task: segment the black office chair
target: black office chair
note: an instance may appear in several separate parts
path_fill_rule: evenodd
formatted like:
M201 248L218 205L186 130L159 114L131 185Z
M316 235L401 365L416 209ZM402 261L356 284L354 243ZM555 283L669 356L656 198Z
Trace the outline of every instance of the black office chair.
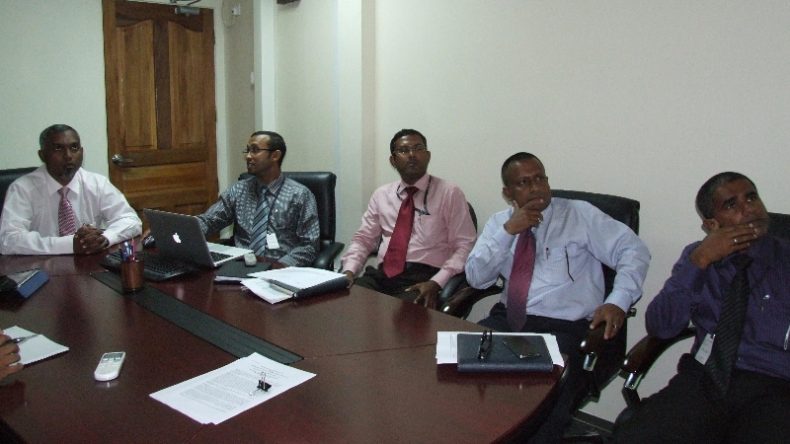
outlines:
M625 355L627 338L627 319L615 338L607 341L603 339L604 325L590 331L586 339L579 345L584 357L584 368L588 376L587 391L575 403L577 410L588 402L599 398L601 389L617 376L622 360ZM579 191L561 190L552 190L552 197L582 200L589 202L613 218L623 223L638 234L639 228L639 215L640 203L635 200L618 196ZM466 319L474 304L485 297L503 292L504 279L500 277L500 281L492 287L485 289L464 288L449 299L441 311ZM616 272L605 265L603 267L605 290L607 296L612 290ZM566 441L597 441L598 437L589 436L585 430L578 433L577 427L572 430L573 435L564 437ZM626 317L635 316L635 308L631 308Z
M639 385L645 375L665 350L677 343L696 335L696 328L690 325L673 338L661 339L649 336L644 337L630 349L622 365L622 372L626 380L622 389L622 393L628 407L617 420L623 421L642 400L637 391ZM771 220L768 232L780 238L790 239L790 215L778 213L769 213Z
M0 170L0 216L2 213L2 208L4 205L6 193L11 183L18 178L35 170L38 167L22 167L24 168L19 168Z
M284 176L302 184L312 192L316 200L320 232L319 241L319 250L317 256L312 265L313 267L332 270L335 258L342 251L344 244L335 241L336 231L336 207L335 198L336 174L329 172L283 172ZM242 173L238 178L242 180L251 177L250 173Z

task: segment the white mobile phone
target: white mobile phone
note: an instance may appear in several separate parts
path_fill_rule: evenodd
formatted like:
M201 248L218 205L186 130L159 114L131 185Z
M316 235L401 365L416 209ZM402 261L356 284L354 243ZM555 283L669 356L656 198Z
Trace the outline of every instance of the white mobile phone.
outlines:
M103 354L95 371L94 372L94 377L96 381L109 381L118 377L125 358L125 352L109 352Z

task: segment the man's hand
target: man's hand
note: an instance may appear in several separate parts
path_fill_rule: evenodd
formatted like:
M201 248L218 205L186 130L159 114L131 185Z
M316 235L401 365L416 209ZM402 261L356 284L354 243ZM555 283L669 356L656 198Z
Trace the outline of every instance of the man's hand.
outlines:
M354 283L355 277L354 273L348 270L346 270L342 273L344 273L348 281L347 288L351 288L352 287Z
M751 242L767 233L767 223L749 223L747 224L735 225L721 228L710 232L705 238L700 245L697 246L690 256L691 261L700 268L704 269L711 264L716 262L733 253L745 250L750 247Z
M604 339L608 340L616 336L625 321L625 312L619 307L610 303L604 303L595 310L593 318L590 327L591 330L596 328L602 322L606 324L604 334Z
M528 202L520 208L514 200L512 204L514 210L509 220L504 224L504 228L510 235L515 235L525 231L541 223L543 219L540 211L529 207L543 203L543 199L536 199L536 200Z
M109 240L103 236L103 230L97 228L90 225L83 225L75 234L73 238L73 243L74 253L77 254L87 255L99 252L109 247Z
M14 364L20 360L18 344L10 343L11 338L4 334L0 331L0 380L11 374L15 373L23 369L23 365L17 364Z
M441 288L435 281L429 280L429 281L418 283L407 288L403 291L416 291L418 294L413 302L417 304L421 304L427 308L436 309L438 294Z

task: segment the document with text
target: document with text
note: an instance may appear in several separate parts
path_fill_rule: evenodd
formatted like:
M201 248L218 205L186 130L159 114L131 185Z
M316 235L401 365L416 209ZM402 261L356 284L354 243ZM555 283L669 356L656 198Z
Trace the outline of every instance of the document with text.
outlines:
M247 357L239 359L223 367L151 394L151 397L203 424L218 424L266 401L312 378L316 375L274 361L257 353L254 353Z

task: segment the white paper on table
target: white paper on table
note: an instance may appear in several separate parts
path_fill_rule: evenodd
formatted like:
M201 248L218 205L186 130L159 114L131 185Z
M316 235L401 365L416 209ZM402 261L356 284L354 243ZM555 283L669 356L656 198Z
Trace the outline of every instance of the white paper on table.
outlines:
M457 335L460 333L477 333L482 334L482 332L459 332L439 331L437 334L437 345L436 354L437 364L457 364L458 360L457 351ZM506 333L494 332L494 336L540 336L544 338L554 365L565 366L555 335L550 334L530 333Z
M58 354L66 352L69 348L53 341L40 334L39 335L26 340L18 344L20 351L20 364L27 365L45 359ZM17 326L13 326L3 330L5 334L11 338L15 338L29 336L35 333Z
M258 278L241 279L241 285L252 292L257 296L272 304L273 304L292 298L292 293L288 292L287 293L274 287L262 279Z
M203 424L218 424L268 400L310 379L316 375L277 362L253 352L250 356L239 359L223 367L151 394L151 397ZM265 372L265 382L272 385L268 392L257 389L258 382L262 377Z

